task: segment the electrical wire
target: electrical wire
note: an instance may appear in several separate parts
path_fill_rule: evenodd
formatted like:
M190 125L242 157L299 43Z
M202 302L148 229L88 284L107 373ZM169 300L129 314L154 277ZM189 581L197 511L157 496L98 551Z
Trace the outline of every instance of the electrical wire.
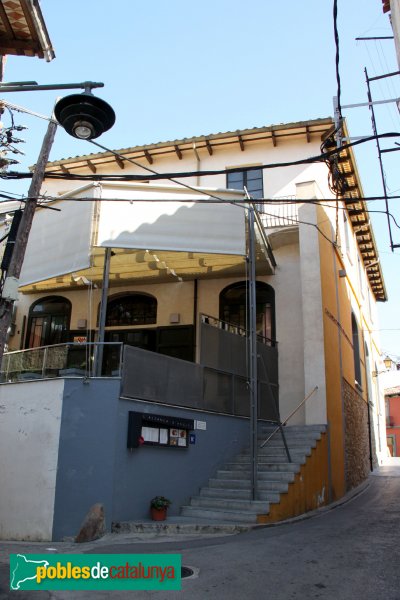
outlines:
M339 36L337 24L337 16L338 12L337 7L337 0L334 0L333 5L333 14L334 34L334 38L336 51L335 60L336 69L337 91L337 109L339 117L342 119L341 102L341 84L339 68L340 53L339 52Z

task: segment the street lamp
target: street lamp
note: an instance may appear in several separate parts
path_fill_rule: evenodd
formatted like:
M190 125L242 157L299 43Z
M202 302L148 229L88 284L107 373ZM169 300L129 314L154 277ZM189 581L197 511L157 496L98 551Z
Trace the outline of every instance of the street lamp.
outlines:
M103 100L89 93L86 92L82 94L75 94L64 97L57 102L54 110L54 114L57 120L67 132L72 136L80 139L89 140L96 138L106 131L111 128L115 121L115 113L111 106Z
M115 114L113 109L108 103L92 94L92 89L105 86L100 82L90 82L40 85L33 81L28 81L24 82L16 82L0 83L0 94L6 92L55 90L74 89L80 88L85 90L82 94L73 94L62 98L55 104L54 113L58 122L70 135L79 139L91 140L99 136L113 126L115 122Z

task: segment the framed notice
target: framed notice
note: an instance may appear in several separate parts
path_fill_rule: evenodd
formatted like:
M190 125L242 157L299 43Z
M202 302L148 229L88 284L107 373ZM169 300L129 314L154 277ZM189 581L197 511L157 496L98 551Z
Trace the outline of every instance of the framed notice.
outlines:
M151 413L140 413L129 410L128 433L127 447L131 449L149 445L156 446L183 448L188 448L189 444L189 432L194 430L194 421L189 419L173 417Z

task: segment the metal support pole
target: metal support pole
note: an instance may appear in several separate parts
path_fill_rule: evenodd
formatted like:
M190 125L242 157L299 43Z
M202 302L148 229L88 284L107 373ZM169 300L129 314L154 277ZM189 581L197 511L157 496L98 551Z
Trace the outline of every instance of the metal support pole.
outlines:
M109 285L110 262L111 258L111 248L106 248L104 262L103 274L102 291L100 307L98 337L95 355L95 367L94 372L96 377L101 377L103 358L103 348L105 333L105 328L107 308L107 300Z
M255 245L255 222L254 207L249 204L248 213L249 245L248 262L249 260L249 324L248 331L249 353L250 410L250 435L251 457L251 494L252 500L256 500L258 496L257 483L258 485L258 385L257 362L257 343L256 320L256 273L255 264L256 260Z
M377 138L376 142L381 175L382 185L384 193L387 220L390 243L391 249L393 253L393 240L391 228L391 223L389 214L389 210L387 189L384 170L383 166L381 150L380 145L379 138ZM376 123L374 107L373 105L369 78L366 67L365 69L365 75L366 79L368 96L368 100L370 104L372 127L374 135L377 136L377 127Z
M38 91L61 90L80 89L84 89L86 93L90 93L91 89L95 88L104 87L104 83L100 82L90 82L90 81L78 83L60 84L52 84L40 85L35 82L11 82L9 83L5 82L0 84L0 93L27 91Z

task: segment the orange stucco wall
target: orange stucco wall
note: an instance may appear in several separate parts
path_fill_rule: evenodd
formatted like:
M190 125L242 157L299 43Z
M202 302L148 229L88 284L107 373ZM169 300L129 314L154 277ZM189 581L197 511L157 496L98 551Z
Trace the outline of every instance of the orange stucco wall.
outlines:
M362 331L362 319L359 313L359 304L354 287L349 279L348 274L344 272L344 276L339 276L339 271L345 271L339 249L330 242L333 238L333 230L331 223L322 207L318 207L318 225L323 234L319 238L323 315L326 382L327 414L330 434L330 457L332 500L339 498L346 492L346 476L345 427L343 379L351 382L355 381L351 318L352 309L360 325L359 332L359 339L362 375L365 383L364 347ZM359 392L361 397L366 398L366 384Z

